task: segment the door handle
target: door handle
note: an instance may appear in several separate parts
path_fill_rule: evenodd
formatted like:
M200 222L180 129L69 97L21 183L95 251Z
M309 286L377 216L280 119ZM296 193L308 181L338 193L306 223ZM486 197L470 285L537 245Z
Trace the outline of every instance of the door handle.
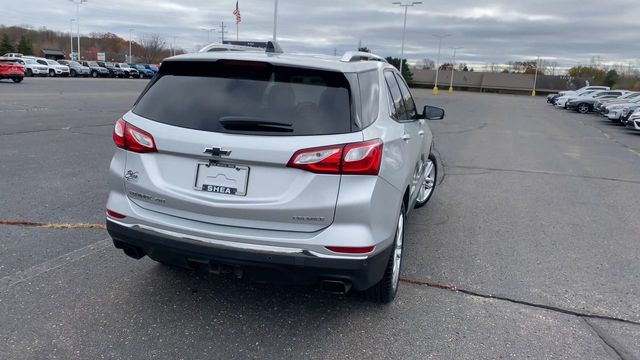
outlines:
M424 136L425 134L426 133L422 130L418 132L419 137L420 136Z
M405 133L402 137L402 140L407 141L408 141L412 138L411 137L410 135Z

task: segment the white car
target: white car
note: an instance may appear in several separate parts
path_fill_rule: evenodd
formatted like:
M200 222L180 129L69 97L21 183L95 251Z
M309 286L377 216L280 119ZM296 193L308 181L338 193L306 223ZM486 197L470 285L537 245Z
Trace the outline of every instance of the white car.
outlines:
M569 95L579 95L584 93L588 91L601 90L610 90L610 87L604 86L585 86L585 87L578 89L574 91L562 91L558 93L558 94L562 96Z
M614 105L620 104L624 104L628 103L637 98L640 98L640 92L623 91L624 95L617 98L607 99L603 99L597 100L594 104L594 111L599 112L604 116L607 114L606 109Z
M58 61L42 58L36 58L37 62L42 65L46 65L48 68L48 74L50 77L59 76L68 77L70 74L70 70L68 66L62 65L57 62Z
M640 97L634 97L625 102L605 105L603 113L608 119L615 122L621 119L623 115L627 115L623 113L625 108L629 109L630 108L636 106L640 103Z
M49 67L38 63L33 59L29 58L16 58L18 63L22 65L25 69L25 76L29 77L38 76L47 76Z
M16 58L20 58L24 56L22 53L7 53L3 55L3 57Z
M130 65L126 63L117 63L116 62L115 67L119 68L124 71L124 76L128 78L129 77L139 77L139 71L135 69L130 67Z
M629 119L626 124L627 127L640 131L640 113L634 113Z
M562 108L566 108L566 104L570 101L580 97L583 96L587 96L592 95L592 94L601 92L603 90L587 90L579 93L575 93L564 95L560 97L556 100L555 105Z

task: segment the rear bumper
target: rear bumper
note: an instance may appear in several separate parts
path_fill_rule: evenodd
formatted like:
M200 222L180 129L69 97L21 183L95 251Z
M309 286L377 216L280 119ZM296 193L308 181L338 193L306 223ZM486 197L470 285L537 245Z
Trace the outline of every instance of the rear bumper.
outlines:
M23 78L24 76L24 74L18 73L13 73L9 74L0 74L0 79L16 79Z
M242 274L254 280L281 283L312 285L322 280L338 280L350 282L356 290L363 290L372 286L382 278L391 252L391 246L370 256L334 256L312 252L307 250L285 247L256 246L251 244L233 243L224 241L206 242L189 235L154 230L150 228L121 223L107 218L107 229L114 242L116 248L139 251L138 255L147 255L155 260L180 266L204 268L213 272L232 270L237 274Z

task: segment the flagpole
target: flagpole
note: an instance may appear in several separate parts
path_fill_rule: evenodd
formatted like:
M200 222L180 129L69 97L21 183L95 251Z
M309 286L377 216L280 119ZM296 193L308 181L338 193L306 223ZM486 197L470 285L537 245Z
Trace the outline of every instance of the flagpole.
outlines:
M233 13L235 15L236 21L236 41L239 41L239 24L241 20L241 18L239 6L239 2L237 0L236 4L236 7Z

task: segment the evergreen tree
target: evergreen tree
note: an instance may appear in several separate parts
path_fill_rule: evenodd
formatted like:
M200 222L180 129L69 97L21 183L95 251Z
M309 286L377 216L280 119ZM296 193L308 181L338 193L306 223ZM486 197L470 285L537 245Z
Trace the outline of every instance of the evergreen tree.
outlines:
M7 33L3 34L2 39L0 43L0 56L6 53L14 52L14 47L8 35L6 34Z
M25 55L31 55L33 54L32 43L30 39L28 39L23 35L22 35L19 42L17 51Z
M406 58L403 62L402 71L402 75L409 86L413 85L412 84L413 79L413 75L407 63ZM400 58L388 57L386 59L388 63L399 69L400 65Z

